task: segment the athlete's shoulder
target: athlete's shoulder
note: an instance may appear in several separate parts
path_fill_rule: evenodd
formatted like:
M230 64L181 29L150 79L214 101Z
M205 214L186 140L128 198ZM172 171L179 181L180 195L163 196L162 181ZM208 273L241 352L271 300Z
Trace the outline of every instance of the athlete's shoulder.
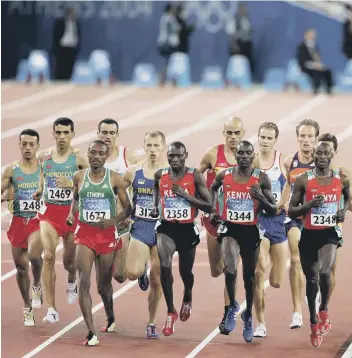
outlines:
M124 153L126 164L129 166L137 164L144 161L145 157L145 153L143 151L139 150L134 150L128 149L124 147L120 147ZM120 156L122 154L121 152Z
M41 161L39 162L43 162L50 159L52 156L54 149L55 148L51 147L50 148L43 150L42 150L37 153L37 158Z
M289 170L290 167L297 153L297 152L294 153L289 155L288 154L284 160L284 165L287 170Z

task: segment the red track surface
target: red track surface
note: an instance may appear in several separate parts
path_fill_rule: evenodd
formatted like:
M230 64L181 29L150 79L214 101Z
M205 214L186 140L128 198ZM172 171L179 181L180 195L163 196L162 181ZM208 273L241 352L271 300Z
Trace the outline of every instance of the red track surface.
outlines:
M72 327L45 347L41 345L81 316L79 304L67 305L65 294L67 277L62 265L62 250L57 254L57 304L61 320L54 325L43 325L42 320L47 308L45 303L36 313L36 328L25 328L22 323L22 300L18 291L14 274L2 282L2 358L21 358L38 347L37 357L89 356L114 357L118 354L123 357L185 357L216 328L222 316L224 278L211 279L205 241L201 241L198 249L194 271L195 279L192 316L187 323L177 322L175 335L167 338L161 334L159 341L145 340L144 329L147 317L147 295L136 284L115 299L115 310L117 321L117 332L110 334L100 334L100 346L92 349L80 346L87 332L84 321ZM76 138L88 132L96 130L98 121L106 116L123 120L137 114L142 117L132 125L126 123L120 134L120 143L134 150L142 146L144 133L148 130L155 129L184 142L189 152L188 165L197 165L206 148L222 142L222 117L205 120L210 115L221 111L226 107L235 105L251 94L237 91L208 91L164 89L140 89L120 99L113 100L92 109L79 111L71 117L76 121ZM352 234L351 216L349 212L344 229L345 244L339 252L337 286L330 306L333 328L318 351L310 345L308 311L304 303L304 326L299 330L290 330L288 326L292 312L292 306L288 278L288 273L282 289L267 288L267 316L268 338L255 340L250 344L244 342L242 336L242 324L240 319L235 331L228 337L218 335L197 354L201 357L219 356L226 357L235 355L244 358L256 356L267 357L316 357L327 358L342 357L343 351L342 347L352 336L352 319L350 262L349 253L352 249L352 244L348 237ZM351 97L339 96L318 100L314 99L308 94L266 94L238 110L228 111L244 119L247 139L257 142L253 136L262 121L279 121L280 135L278 149L287 154L296 150L295 126L302 118L312 118L319 122L322 132L332 131L342 139L339 149L338 162L347 167L352 167L349 157L352 150L350 112ZM65 93L24 106L18 109L3 111L2 116L2 132L36 121L65 112L70 115L71 110L111 93L115 89L93 88L75 88ZM10 218L2 206L2 276L14 268L6 233ZM40 92L39 87L13 85L2 91L2 105ZM17 134L2 140L2 167L19 158ZM44 125L40 123L41 149L46 148L53 144L51 133L51 121ZM188 99L163 110L160 105L186 91L196 91ZM175 301L179 307L181 303L182 286L175 258ZM157 318L159 333L165 321L166 306L163 298ZM105 321L104 310L100 309L94 315L95 324L98 329ZM94 305L101 302L93 281L91 291ZM237 300L244 302L244 289L240 279ZM186 131L178 133L197 122L197 131L188 136ZM114 282L114 290L118 291L127 285L131 286L130 282L120 285ZM160 108L148 116L146 111L156 107ZM88 141L77 146L86 151ZM296 111L306 104L300 113Z

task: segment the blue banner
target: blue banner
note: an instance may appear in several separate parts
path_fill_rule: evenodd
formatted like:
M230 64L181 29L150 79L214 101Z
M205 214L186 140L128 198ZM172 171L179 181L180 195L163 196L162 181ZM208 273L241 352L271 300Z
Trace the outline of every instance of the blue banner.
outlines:
M63 16L65 7L69 4L75 7L82 31L82 45L79 57L87 59L92 50L99 48L107 50L110 54L113 71L118 79L126 81L131 80L133 69L137 63L145 62L154 64L159 71L163 67L163 61L156 48L160 18L167 2L145 1L104 1L100 2L88 1L77 2L51 1L28 2L24 1L1 2L3 29L2 78L10 78L15 76L18 60L27 56L30 49L39 48L50 51L51 47L52 28L55 18ZM345 60L341 52L342 23L284 2L246 2L250 21L253 28L253 39L255 70L255 78L262 80L266 68L277 66L285 67L290 59L295 55L296 47L302 40L304 31L311 26L318 30L318 43L322 51L322 60L335 70L342 70ZM225 29L227 20L235 14L238 2L216 1L194 1L185 3L185 12L189 23L197 26L190 39L190 56L192 71L192 81L199 82L203 66L220 65L225 72L228 59L228 44Z

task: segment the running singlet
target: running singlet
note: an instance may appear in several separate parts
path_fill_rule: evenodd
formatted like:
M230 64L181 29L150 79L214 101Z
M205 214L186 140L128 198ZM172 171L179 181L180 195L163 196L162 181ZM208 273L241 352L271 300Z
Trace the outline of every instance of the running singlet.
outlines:
M275 158L272 166L268 169L262 169L262 171L266 173L271 181L272 193L277 203L278 202L279 202L281 198L282 191L284 187L286 181L285 177L282 173L280 163L281 152L277 151L275 153Z
M197 213L197 209L186 200L177 195L172 192L172 185L176 184L183 188L190 196L195 196L196 189L194 179L194 168L188 168L188 170L182 179L178 181L171 180L169 173L169 168L162 169L162 174L159 182L160 198L159 211L161 214L161 219L167 221L176 221L180 223L193 223Z
M38 163L37 171L32 174L26 174L22 171L18 162L14 162L13 165L12 183L14 188L15 198L13 205L13 215L26 218L31 218L35 216L36 212L40 210L43 204L43 200L38 201L33 198L33 194L37 191L39 187L40 169L40 164Z
M225 155L225 144L221 144L217 146L217 155L216 162L214 168L209 169L207 172L206 184L208 188L208 190L215 179L217 173L223 169L225 169L232 166L232 165L227 162Z
M111 186L110 177L110 170L106 168L104 177L100 183L92 183L89 177L90 170L88 168L85 173L83 182L79 192L79 221L89 224L93 226L102 219L110 219L116 215L116 199L115 194Z
M336 226L336 220L335 215L340 209L342 193L342 189L339 171L337 170L333 170L333 175L331 183L322 187L311 170L306 173L308 178L306 187L305 202L309 202L315 197L322 194L324 197L324 202L322 206L310 209L304 216L303 223L304 228L312 230L320 230Z
M233 180L233 167L226 169L223 182L223 203L220 202L220 213L222 213L222 219L225 221L237 224L246 225L255 225L258 221L257 215L259 204L257 200L251 198L249 191L252 185L258 184L259 181L260 169L254 169L252 175L246 183L238 183Z
M295 180L299 175L308 171L309 170L314 169L315 165L313 158L312 161L306 164L301 163L299 160L298 156L298 152L296 152L293 158L291 165L289 169L289 178L291 186L291 193L292 193Z
M132 202L133 208L131 218L134 220L138 219L142 219L150 221L156 221L157 219L151 218L150 214L153 208L153 192L154 180L146 178L144 175L142 166L135 171L135 177L132 183Z
M59 164L54 162L52 155L52 151L48 151L45 155L43 164L44 182L44 201L47 203L57 205L70 205L72 201L73 197L73 190L68 188L60 188L56 187L56 177L66 177L72 181L75 172L78 171L77 160L76 154L71 153L66 161L66 162Z
M106 162L104 165L104 167L114 171L121 175L121 176L125 173L128 168L128 166L126 156L126 148L122 146L119 146L119 155L115 161L111 162Z

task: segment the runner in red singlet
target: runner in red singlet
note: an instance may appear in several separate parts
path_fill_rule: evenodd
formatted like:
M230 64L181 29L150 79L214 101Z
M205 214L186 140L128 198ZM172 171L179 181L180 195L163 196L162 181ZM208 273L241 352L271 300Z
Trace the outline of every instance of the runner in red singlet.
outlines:
M179 270L184 286L183 300L180 312L180 321L185 321L190 317L192 305L192 291L194 280L192 271L197 246L199 242L199 231L195 222L198 209L207 212L211 212L211 204L210 195L203 177L196 169L184 166L188 155L185 146L180 142L174 142L168 148L167 156L170 167L156 171L154 178L153 200L154 206L151 216L157 218L160 212L160 218L156 225L157 247L160 263L161 274L160 279L168 311L167 319L162 331L165 336L171 336L174 332L174 325L178 317L173 300L172 258L176 250L179 254Z
M275 215L277 210L274 197L271 192L271 184L268 175L258 169L254 169L252 165L255 155L253 145L247 141L243 141L238 144L236 153L237 167L231 167L218 173L211 187L213 209L218 197L218 190L223 186L223 198L219 198L220 205L219 212L223 223L218 226L219 241L221 248L222 259L225 267L225 282L230 302L224 322L224 329L230 333L236 326L235 316L237 309L235 302L235 286L237 278L237 269L240 258L242 258L243 276L246 295L246 310L241 314L244 325L243 336L246 342L251 342L253 338L252 309L253 304L255 272L258 260L260 241L259 231L257 225L258 219L257 215L259 209L264 209L268 215ZM212 222L219 221L219 213L214 210L210 217Z
M245 132L243 128L243 124L242 119L232 116L226 120L224 124L223 134L225 138L225 144L222 144L212 147L206 151L198 167L198 171L202 173L208 172L206 182L209 189L219 171L235 165L237 165L234 153L238 144L241 140ZM220 246L217 241L217 227L210 224L209 216L205 214L202 217L202 223L206 230L207 247L210 266L211 276L216 277L220 276L223 272L224 268L223 262L221 258L221 253ZM225 303L224 316L225 317L229 304L229 300L226 288L224 289L224 299ZM229 334L224 329L223 325L224 317L219 326L220 332L223 334Z
M332 267L336 259L336 251L342 236L341 228L338 224L343 222L351 199L350 194L350 183L347 177L336 170L331 169L331 161L333 157L333 150L328 143L320 142L315 149L314 156L315 168L298 177L295 183L288 214L293 219L303 215L303 227L299 244L299 249L302 268L306 279L306 292L310 314L311 332L311 342L314 347L320 347L322 340L322 335L326 335L331 329L331 323L328 313L328 298L331 285L330 278ZM319 289L321 293L321 303L317 316L315 300ZM344 200L342 205L341 201L342 195Z

